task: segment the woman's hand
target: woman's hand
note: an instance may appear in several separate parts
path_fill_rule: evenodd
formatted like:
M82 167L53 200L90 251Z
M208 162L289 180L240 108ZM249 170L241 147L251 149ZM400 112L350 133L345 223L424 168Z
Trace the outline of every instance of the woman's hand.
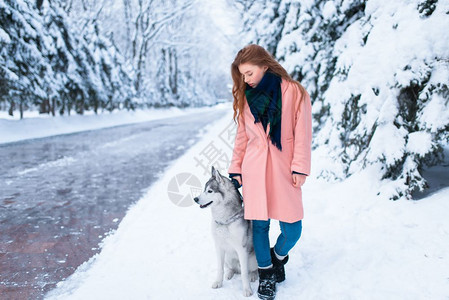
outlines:
M236 175L238 176L233 176L233 178L237 180L240 186L242 185L242 182L241 175Z
M303 185L305 183L306 179L306 175L298 174L294 174L296 173L292 174L292 179L294 188L295 187L299 187Z

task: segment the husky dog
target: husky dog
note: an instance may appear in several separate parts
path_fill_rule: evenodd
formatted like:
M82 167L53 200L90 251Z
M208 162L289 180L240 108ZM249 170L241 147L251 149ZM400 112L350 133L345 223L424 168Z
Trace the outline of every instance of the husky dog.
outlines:
M230 180L222 175L212 166L212 176L206 184L204 192L193 200L199 204L201 208L211 207L212 217L212 232L215 242L218 263L217 276L212 288L222 288L224 272L224 267L226 264L226 277L229 281L235 273L241 273L244 296L252 296L252 291L249 281L254 282L258 276L258 268L253 246L252 233L252 222L243 218L244 213L242 205L242 198L239 192Z

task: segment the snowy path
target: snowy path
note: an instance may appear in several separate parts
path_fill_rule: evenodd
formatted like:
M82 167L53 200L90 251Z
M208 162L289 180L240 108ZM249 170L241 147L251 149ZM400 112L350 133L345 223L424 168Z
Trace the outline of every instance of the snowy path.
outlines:
M291 253L291 258L286 267L287 280L278 287L278 299L449 299L449 188L442 189L420 201L389 201L376 198L377 183L372 183L370 173L377 170L368 170L364 173L350 178L342 183L331 184L310 177L304 188L305 214L303 235L298 245ZM216 290L210 289L215 273L215 254L210 229L210 212L193 205L185 207L175 205L168 196L169 184L179 173L190 173L204 184L210 176L196 161L212 144L230 157L232 149L222 141L223 133L227 131L232 117L231 113L209 128L207 135L172 165L166 172L129 211L114 234L105 238L101 252L82 266L69 278L48 294L48 299L242 299L240 275L225 282L223 288ZM318 174L321 154L315 151L313 157L314 174ZM179 190L187 195L191 192L184 184ZM272 242L279 230L271 230ZM257 290L257 282L252 284L253 290ZM277 222L272 222L273 229L277 227ZM250 299L258 299L255 294Z
M98 245L107 233L116 228L130 206L140 198L147 187L157 180L172 161L176 159L200 138L204 127L224 115L222 108L140 123L38 139L0 145L0 272L0 299L40 299L61 280L73 273L77 267L99 251Z

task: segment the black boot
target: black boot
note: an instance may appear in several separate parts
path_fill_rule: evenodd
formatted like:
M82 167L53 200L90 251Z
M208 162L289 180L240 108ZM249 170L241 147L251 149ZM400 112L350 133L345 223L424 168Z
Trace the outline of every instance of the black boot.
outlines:
M259 277L258 297L261 299L267 300L271 300L275 298L276 292L276 288L275 271L273 267L272 267L268 269L258 269Z
M275 251L274 253L274 248L271 248L271 255L274 271L275 269L275 281L279 283L284 281L285 279L285 270L284 266L287 262L289 257L288 258L288 254L283 260L279 260L276 256Z

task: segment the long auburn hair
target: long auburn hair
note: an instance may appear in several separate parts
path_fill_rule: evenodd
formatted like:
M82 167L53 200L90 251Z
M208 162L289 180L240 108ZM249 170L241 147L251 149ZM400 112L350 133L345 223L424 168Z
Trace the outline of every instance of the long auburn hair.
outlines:
M239 119L240 114L243 112L246 84L243 77L238 68L240 64L247 63L259 66L260 67L266 66L269 68L266 70L271 72L292 83L296 84L301 94L301 98L300 101L303 101L306 92L303 86L297 81L291 78L291 77L283 67L274 59L272 55L261 46L254 44L250 44L241 49L237 54L231 66L231 72L233 83L232 93L234 98L233 105L234 114L233 116L234 122ZM297 92L295 88L295 93Z

